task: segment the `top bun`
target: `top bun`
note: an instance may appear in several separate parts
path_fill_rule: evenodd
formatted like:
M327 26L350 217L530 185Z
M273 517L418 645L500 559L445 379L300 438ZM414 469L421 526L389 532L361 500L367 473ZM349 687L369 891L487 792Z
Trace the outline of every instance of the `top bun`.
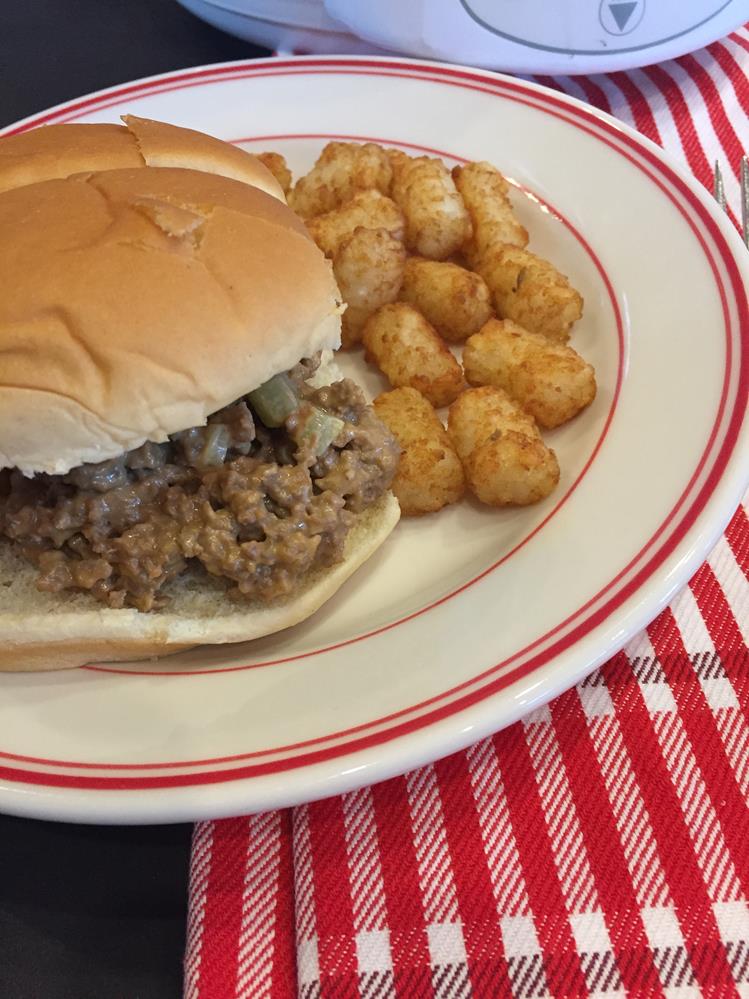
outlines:
M257 187L280 200L285 200L282 189L271 173L257 158L233 145L197 131L126 114L121 120L126 124L71 124L51 125L4 137L0 143L0 192L46 180L61 179L86 170L101 171L145 166L186 168L221 175Z
M205 423L208 416L318 350L340 345L340 304L330 266L286 204L255 187L214 174L192 170L138 166L30 184L0 193L0 467L19 467L27 476L37 472L64 473L82 463L106 460L149 440L159 442L174 432Z

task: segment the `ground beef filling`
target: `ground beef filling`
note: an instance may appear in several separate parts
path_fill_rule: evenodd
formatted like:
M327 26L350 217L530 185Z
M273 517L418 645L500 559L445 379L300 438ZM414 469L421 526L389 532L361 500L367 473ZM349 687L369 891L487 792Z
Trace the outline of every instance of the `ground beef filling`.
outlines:
M130 606L148 612L168 603L168 584L193 565L222 580L232 598L270 601L290 594L309 570L340 562L353 515L367 508L389 488L397 465L398 446L367 404L359 388L348 379L317 390L306 384L317 366L315 359L302 361L289 374L303 405L315 405L344 421L344 428L319 458L293 441L295 413L281 429L269 430L254 415L246 397L210 417L208 424L179 433L163 444L147 443L115 460L80 467L63 476L38 475L28 479L15 470L0 471L0 532L39 568L38 588L45 591L85 590L111 608Z

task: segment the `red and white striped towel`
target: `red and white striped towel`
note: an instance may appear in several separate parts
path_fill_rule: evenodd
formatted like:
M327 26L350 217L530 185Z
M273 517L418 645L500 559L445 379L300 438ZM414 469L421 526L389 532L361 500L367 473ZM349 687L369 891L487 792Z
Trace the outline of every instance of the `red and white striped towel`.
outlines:
M186 999L319 997L478 997L749 996L749 517L742 506L710 558L675 602L622 652L576 688L499 734L436 764L362 791L295 809L195 826L185 981ZM749 32L746 28L707 49L659 66L606 76L538 79L610 112L664 146L708 187L719 158L733 217L739 217L738 160L749 144Z

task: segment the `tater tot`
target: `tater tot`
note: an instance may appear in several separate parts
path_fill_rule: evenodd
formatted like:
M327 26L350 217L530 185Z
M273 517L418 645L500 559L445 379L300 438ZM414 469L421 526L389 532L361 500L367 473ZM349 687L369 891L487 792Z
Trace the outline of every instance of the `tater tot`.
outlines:
M463 468L446 431L435 411L422 394L413 388L402 387L383 394L374 400L374 408L377 415L390 429L401 447L401 456L397 472L391 487L399 502L403 515L411 516L434 512L447 505L458 501L464 493L465 483Z
M350 239L357 227L385 229L397 239L402 240L404 233L404 219L401 211L394 201L377 191L372 190L363 192L355 196L342 207L310 220L306 224L308 230L320 249L330 258L334 258L343 243Z
M559 466L554 452L545 445L532 418L522 410L500 389L489 386L466 390L449 408L448 433L464 466L468 487L480 501L493 506L526 505L539 501L551 493L559 481Z
M346 348L358 342L366 319L379 307L396 299L402 282L406 256L404 245L383 228L373 229L358 227L350 238L342 244L333 261L333 269L342 297L348 306L342 318L342 334L343 344Z
M568 279L549 262L522 248L507 245L494 249L481 259L477 267L492 293L496 310L500 317L510 319L529 330L563 342L568 339L572 325L582 316L583 298L570 284Z
M411 158L408 154L399 149L390 147L385 149L391 165L392 173L392 177L395 178L405 165Z
M410 250L430 259L443 260L457 252L468 240L471 230L468 212L447 168L441 160L425 157L406 158L396 166L392 188L392 196L402 209L406 223L406 244Z
M526 330L509 320L490 320L479 332L468 339L463 352L463 364L467 381L473 386L490 385L506 390L543 428L553 428L571 419L592 402L596 394L595 370L571 347Z
M408 386L417 389L436 407L447 405L455 399L465 386L462 368L445 343L422 315L406 303L393 303L382 307L370 317L365 325L362 336L368 358L376 363L394 387Z
M292 175L283 156L275 152L264 152L257 154L257 157L271 173L272 173L286 195L288 195L292 182Z
M386 151L376 143L357 143L331 142L326 145L311 171L299 179L291 193L289 203L296 213L304 219L312 218L341 206L359 192L366 190L377 190L384 194L389 193L392 177L391 161Z
M452 176L468 210L472 224L472 237L464 248L464 254L472 266L492 248L506 244L524 247L528 244L528 233L515 216L508 194L509 185L499 170L488 162L473 162L463 166L456 166L452 172Z
M407 261L399 300L412 304L447 341L460 342L479 330L492 315L491 293L481 276L452 263L433 261L412 257Z

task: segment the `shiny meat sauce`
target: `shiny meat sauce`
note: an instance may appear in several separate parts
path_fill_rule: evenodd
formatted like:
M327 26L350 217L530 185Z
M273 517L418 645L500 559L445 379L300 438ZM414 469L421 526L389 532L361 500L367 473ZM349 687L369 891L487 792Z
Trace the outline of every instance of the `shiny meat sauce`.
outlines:
M306 383L319 362L305 359L288 373L301 405L278 429L269 429L256 417L246 396L210 417L207 425L177 433L164 444L148 443L113 460L79 467L64 476L39 475L28 479L15 470L0 471L0 533L38 567L38 588L45 591L83 590L111 608L134 607L145 612L166 606L170 582L194 565L225 582L229 597L268 602L291 594L310 570L340 562L354 514L366 509L389 488L398 463L398 446L349 379L315 390ZM334 442L320 455L296 432L305 403L344 421Z

